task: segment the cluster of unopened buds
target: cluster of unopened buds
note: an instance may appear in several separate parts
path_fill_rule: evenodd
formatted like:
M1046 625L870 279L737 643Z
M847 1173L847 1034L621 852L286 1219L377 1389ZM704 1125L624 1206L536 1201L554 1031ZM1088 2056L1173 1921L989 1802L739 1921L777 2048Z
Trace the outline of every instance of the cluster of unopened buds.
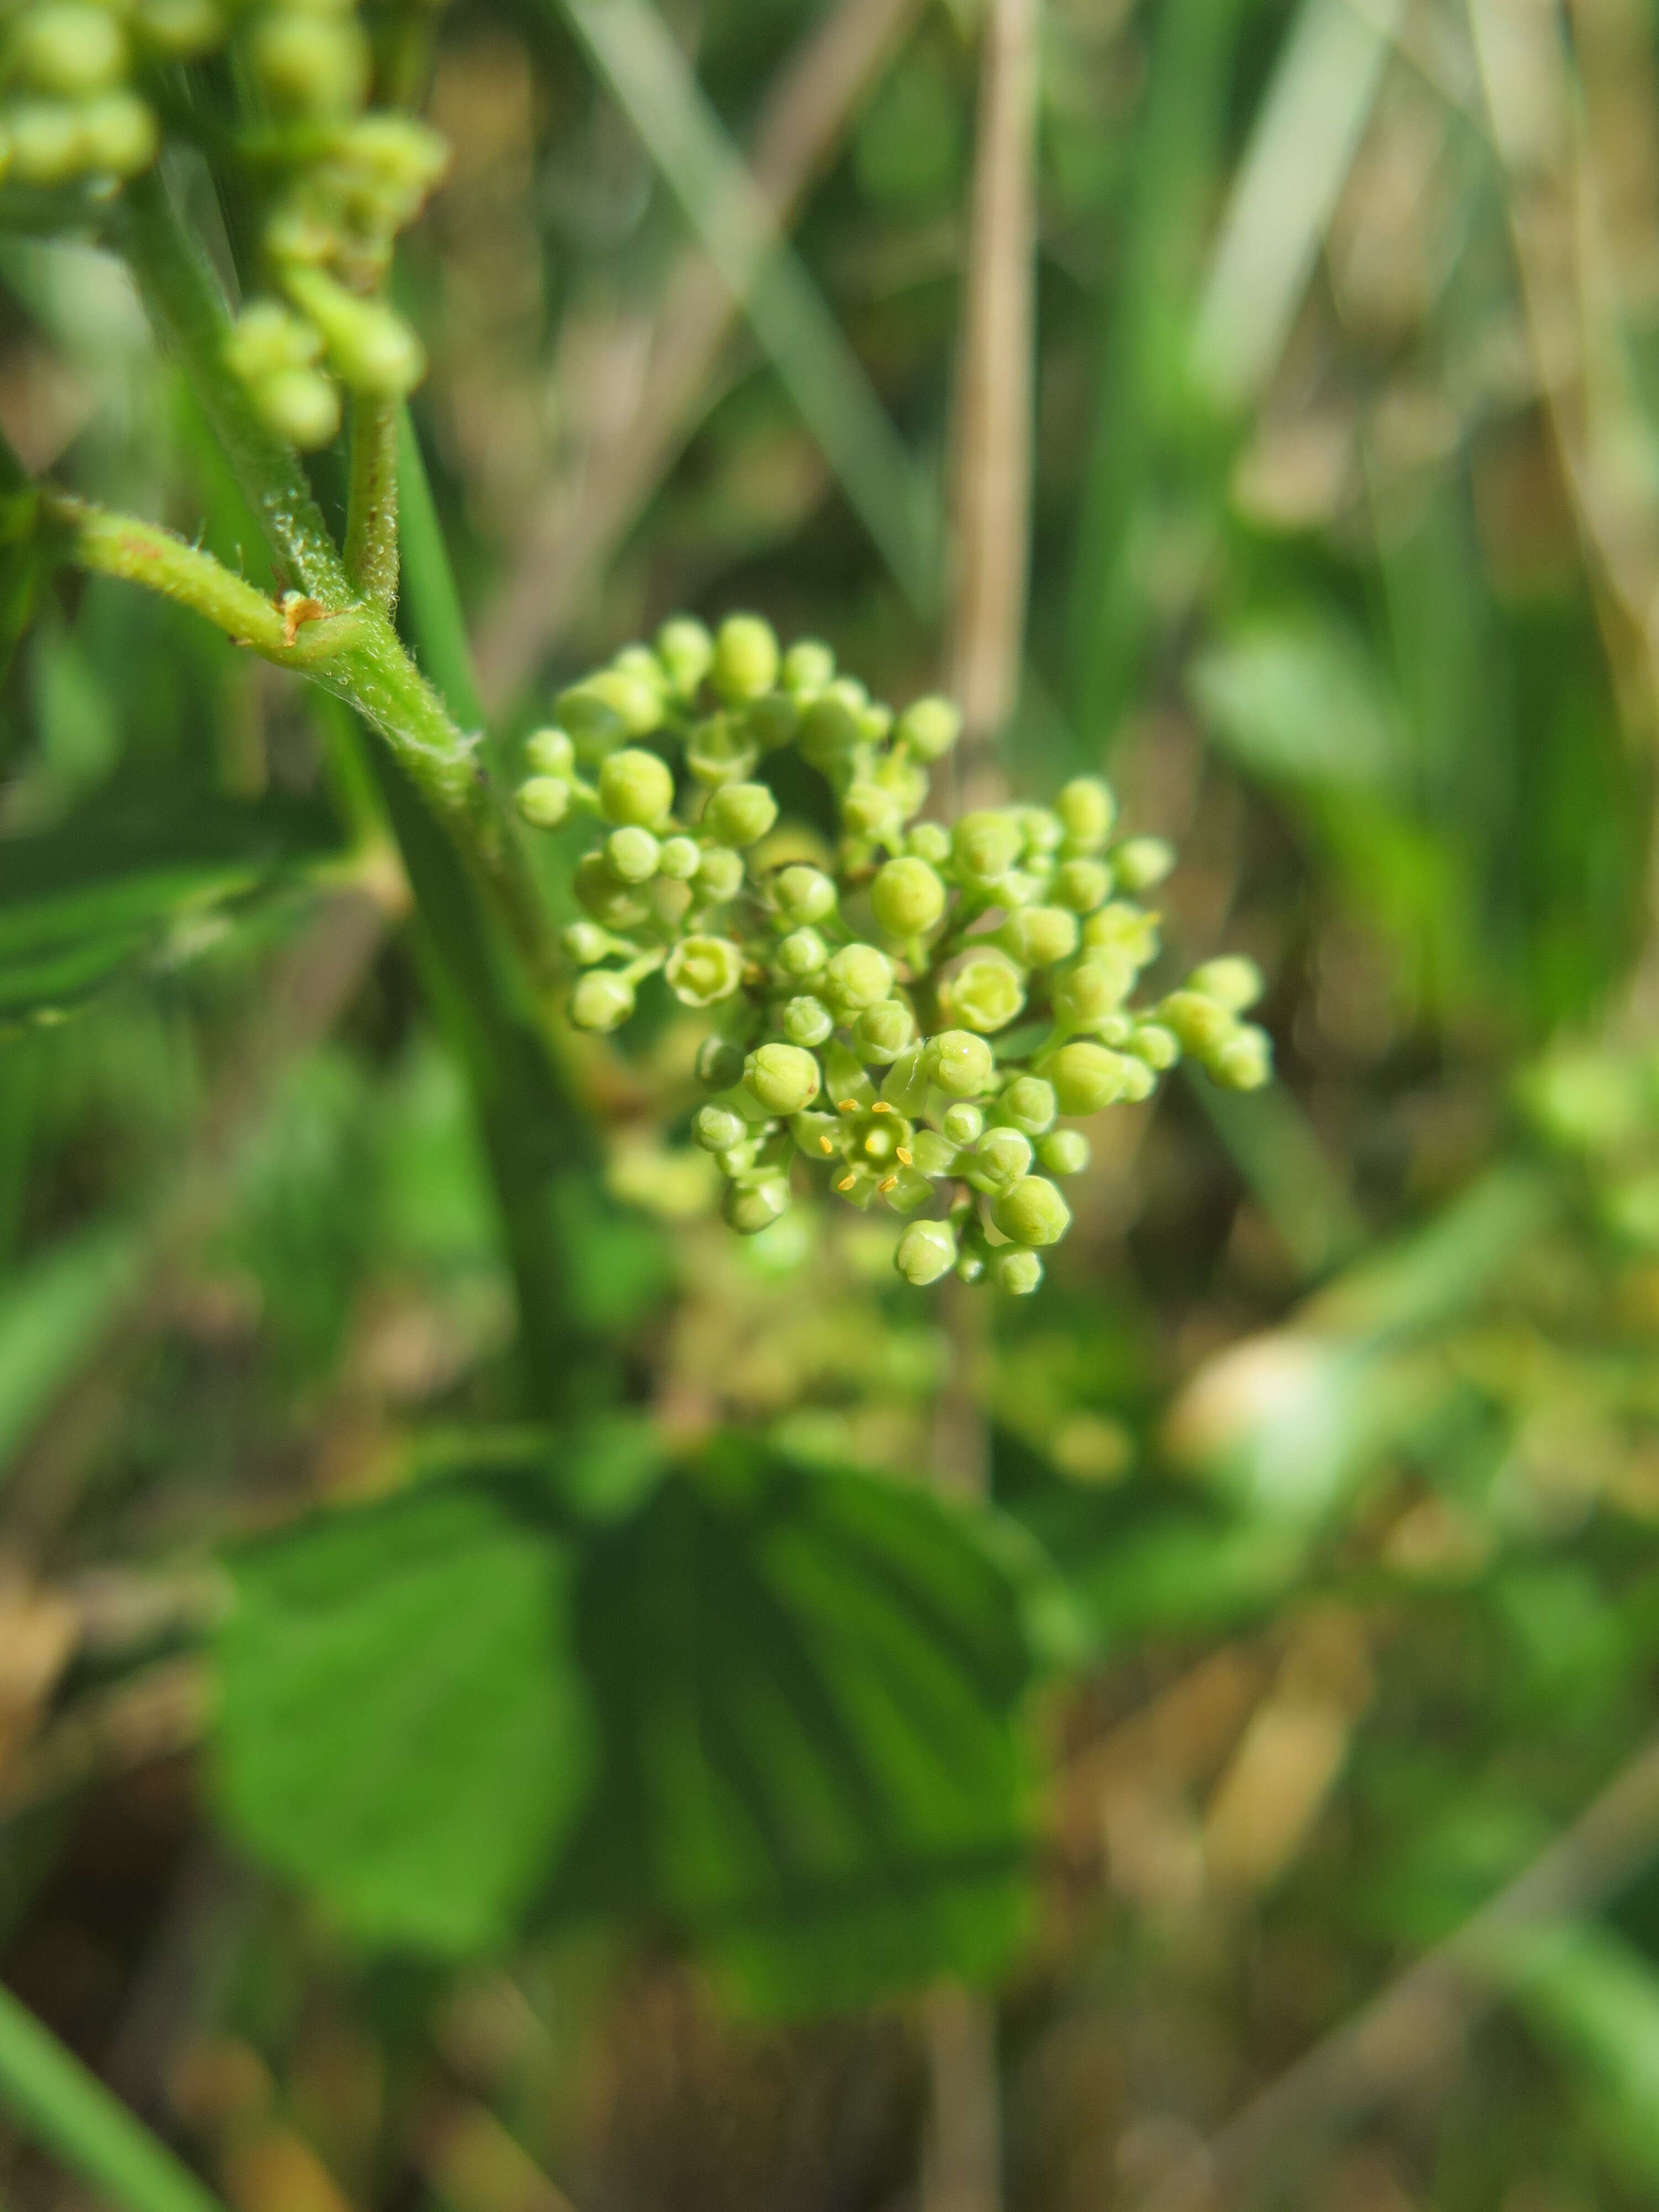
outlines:
M445 142L427 126L401 113L368 110L371 60L368 33L351 0L21 0L0 25L0 176L40 190L82 185L103 196L151 166L167 126L190 134L199 106L167 91L169 67L226 55L242 112L215 120L209 151L216 160L234 152L260 204L262 256L271 291L243 308L229 340L230 362L271 428L306 449L326 444L340 427L340 386L372 397L400 398L420 380L425 363L416 336L382 295L395 239L417 214L446 164Z
M734 616L717 633L681 617L558 698L557 725L532 733L518 805L526 822L550 830L586 814L597 834L574 871L580 918L566 931L566 951L579 969L568 1009L578 1028L610 1031L630 1017L641 985L659 973L681 1004L714 1014L697 1070L711 1096L693 1115L690 1133L726 1176L725 1218L742 1233L763 1231L786 1212L795 1160L816 1164L854 1206L884 1206L910 1218L896 1246L898 1272L918 1286L949 1274L1029 1293L1073 1218L1059 1183L1089 1164L1090 1141L1072 1122L1148 1097L1184 1053L1225 1087L1255 1089L1271 1072L1267 1034L1241 1018L1262 988L1249 960L1218 958L1148 1006L1130 1003L1158 947L1158 917L1138 898L1167 874L1175 856L1161 839L1116 836L1116 805L1107 784L1091 776L1067 783L1051 807L1014 805L967 812L951 825L923 817L931 767L957 743L960 716L946 699L927 696L896 714L837 670L827 647L804 641L785 653L759 618ZM781 818L773 784L787 750L824 779L840 830L834 847Z

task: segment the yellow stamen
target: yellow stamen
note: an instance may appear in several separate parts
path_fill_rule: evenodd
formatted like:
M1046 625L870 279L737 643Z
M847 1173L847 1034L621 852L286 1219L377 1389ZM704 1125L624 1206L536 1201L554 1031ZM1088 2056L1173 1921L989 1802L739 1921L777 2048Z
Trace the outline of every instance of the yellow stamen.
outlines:
M883 1100L877 1100L871 1109L876 1114L890 1114L896 1110L890 1103Z
M878 1185L878 1194L886 1194L896 1187L898 1181L897 1175L889 1176Z
M897 1147L896 1157L901 1164L908 1168L914 1164L914 1157L912 1152L907 1147Z
M858 1109L857 1101L849 1098L838 1102L838 1111L844 1113L855 1113Z
M818 1140L820 1149L823 1153L827 1156L833 1154L835 1148L830 1139L825 1135L821 1135Z
M845 1192L854 1188L857 1179L855 1174L849 1174L838 1182L836 1187L839 1191Z

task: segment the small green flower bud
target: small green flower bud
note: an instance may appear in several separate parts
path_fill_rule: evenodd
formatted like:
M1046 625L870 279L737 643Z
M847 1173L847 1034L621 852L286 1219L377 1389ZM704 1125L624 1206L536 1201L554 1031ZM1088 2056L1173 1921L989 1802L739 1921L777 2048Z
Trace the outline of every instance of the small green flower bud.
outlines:
M325 374L317 369L289 369L273 375L251 386L251 396L259 414L271 428L302 451L313 451L331 442L339 429L342 406L337 389Z
M872 907L879 927L893 937L909 938L932 930L944 915L946 901L945 886L933 868L922 858L907 857L889 860L878 872L871 889Z
M63 183L82 167L82 152L78 108L66 102L30 100L9 107L4 116L5 134L13 175L23 183L48 185Z
M793 925L821 921L834 913L837 902L836 888L830 877L809 866L796 864L783 868L774 880L771 889L781 916Z
M1028 1176L1017 1182L994 1200L992 1211L996 1227L1018 1244L1044 1248L1060 1242L1072 1224L1071 1209L1054 1184L1044 1177Z
M1117 804L1109 787L1099 778L1085 777L1068 781L1057 796L1054 805L1068 845L1080 853L1097 852L1105 846L1117 819Z
M1056 981L1052 995L1055 1016L1072 1028L1091 1031L1118 1014L1133 984L1133 973L1123 964L1103 956L1084 959Z
M948 1222L929 1220L914 1222L907 1227L898 1242L894 1260L898 1273L913 1286L921 1288L934 1284L955 1267L958 1255L955 1232Z
M893 795L896 810L902 820L907 821L918 813L927 798L931 782L925 770L896 755L890 755L877 768L876 781Z
M722 713L706 719L696 726L687 741L685 755L688 768L699 782L710 789L749 778L758 759L758 746L748 730L731 715Z
M1087 858L1063 860L1055 872L1050 891L1055 903L1079 915L1091 915L1110 895L1114 879L1110 870L1103 861Z
M645 684L653 691L659 703L658 720L651 726L660 727L662 707L673 691L672 684L660 659L651 647L638 642L622 648L612 659L611 668L615 673Z
M691 1133L695 1144L711 1154L723 1154L739 1146L748 1135L748 1126L741 1116L728 1108L711 1102L699 1108L692 1118Z
M1026 805L1014 810L1023 836L1024 857L1041 867L1062 843L1064 833L1058 817L1048 808Z
M553 702L557 723L571 735L580 757L588 760L599 759L623 744L629 732L620 714L590 682L567 688Z
M681 940L669 955L665 971L669 988L683 1005L704 1008L733 996L741 985L744 963L740 948L727 939L694 934Z
M1016 1128L1034 1138L1052 1127L1058 1109L1054 1089L1047 1080L1029 1074L1018 1076L1006 1085L995 1103L998 1116Z
M901 1213L911 1213L933 1202L937 1194L926 1176L918 1172L914 1166L901 1163L895 1170L883 1177L878 1186L878 1193L890 1208Z
M1158 1007L1158 1022L1174 1034L1182 1048L1204 1060L1222 1049L1232 1039L1238 1027L1235 1016L1220 1002L1190 988L1170 994Z
M290 114L316 118L344 116L361 106L368 86L369 57L367 40L356 21L271 10L260 17L249 43L249 58L262 88L275 107Z
M1267 1033L1254 1024L1243 1024L1208 1063L1208 1071L1219 1086L1239 1091L1253 1091L1269 1082L1272 1072L1272 1045Z
M601 852L594 851L581 856L574 872L573 886L577 901L589 915L609 929L626 930L635 927L646 919L648 910L643 901L617 881Z
M854 782L842 801L842 819L849 836L872 842L890 842L896 836L901 822L900 808L894 793L881 785L867 781Z
M812 702L803 711L797 743L799 754L811 765L829 775L840 767L860 743L861 734L856 713L842 700L827 692Z
M836 660L830 647L817 641L803 640L792 646L783 658L781 679L785 690L799 698L817 695L835 679Z
M814 929L804 927L792 932L780 941L776 953L777 964L785 975L803 981L817 975L825 967L830 957L828 947L821 935Z
M891 708L879 702L872 702L859 710L858 716L860 737L866 744L874 747L883 744L891 731L894 719Z
M769 693L750 702L743 712L743 727L745 736L763 752L777 751L794 740L799 724L799 711L794 701L783 693Z
M707 1087L717 1091L729 1090L740 1081L744 1070L744 1054L742 1047L728 1038L715 1036L706 1038L699 1048L696 1065L696 1078Z
M865 1060L884 1066L894 1061L915 1042L916 1025L911 1011L902 1000L889 999L866 1009L858 1016L853 1028L854 1045Z
M981 810L961 817L952 830L952 856L958 871L969 880L982 886L1000 883L1013 866L1019 855L1023 842L1017 824L1005 814Z
M654 829L671 814L674 799L674 781L667 763L653 752L629 747L611 753L599 768L599 805L606 819L614 823Z
M781 1025L788 1042L799 1047L813 1049L825 1042L834 1032L835 1022L829 1009L818 998L805 994L790 999L783 1009Z
M756 1235L772 1225L789 1207L787 1182L780 1176L750 1184L729 1186L723 1200L722 1210L726 1224L741 1235Z
M1069 957L1077 949L1079 931L1076 915L1060 906L1033 905L1024 908L1010 916L1000 934L1001 939L1015 958L1027 967L1046 966Z
M592 921L580 921L569 924L562 933L562 943L567 956L577 964L584 967L594 965L612 950L613 941L609 933Z
M825 983L826 996L841 1010L850 1014L872 1006L889 996L893 982L893 968L886 955L872 945L855 942L841 949L828 963Z
M1263 994L1264 984L1261 969L1249 957L1236 956L1216 958L1200 966L1188 979L1186 988L1210 998L1234 1013L1241 1013L1255 1005Z
M1158 951L1158 917L1133 904L1117 901L1091 914L1083 925L1083 939L1085 948L1121 956L1133 969L1138 969L1152 963Z
M1149 1073L1139 1063L1091 1042L1073 1042L1062 1047L1042 1062L1045 1078L1052 1084L1061 1114L1081 1116L1091 1115L1127 1097L1132 1081Z
M140 0L136 16L136 30L143 43L167 60L195 58L219 44L223 33L222 16L212 0Z
M1000 1249L990 1255L989 1272L994 1285L1006 1295L1023 1296L1033 1294L1041 1285L1044 1273L1042 1261L1036 1252L1017 1246Z
M1016 1129L998 1126L987 1131L974 1154L974 1168L987 1183L1000 1189L1012 1185L1030 1175L1035 1158L1030 1139Z
M678 883L689 883L696 877L702 858L702 849L693 838L682 835L668 838L662 843L658 872L668 880Z
M1086 1134L1075 1129L1057 1129L1042 1137L1036 1148L1038 1163L1051 1176L1070 1176L1083 1172L1090 1164L1092 1151Z
M283 271L283 282L298 307L323 333L331 365L351 388L381 398L402 398L417 386L425 372L425 351L410 327L386 301L355 295L317 268L288 265ZM261 31L285 23L301 22L313 33L340 27L310 17L265 17Z
M923 1127L914 1133L910 1146L915 1166L919 1172L927 1176L940 1176L953 1173L958 1163L961 1150L939 1132Z
M982 1092L995 1070L993 1052L982 1037L958 1029L943 1031L930 1041L927 1055L929 1076L943 1090L957 1097L968 1098Z
M702 854L695 880L696 889L708 902L726 903L737 896L745 879L742 855L728 848L717 846L708 848Z
M1131 839L1116 848L1111 859L1117 880L1132 895L1150 888L1164 880L1175 865L1176 856L1173 848L1164 839L1148 836Z
M929 821L915 823L905 839L907 854L927 863L936 869L949 862L951 849L950 831L941 823Z
M533 827L550 830L559 826L569 814L571 799L570 786L562 778L553 775L537 775L526 781L517 791L516 804L522 818Z
M787 1043L766 1043L748 1055L744 1064L744 1082L751 1093L770 1114L786 1117L802 1111L817 1097L823 1083L818 1062L810 1051Z
M933 762L944 757L957 744L962 727L962 714L954 702L942 696L930 696L914 701L898 720L895 738L921 761Z
M119 24L106 9L70 0L48 0L48 3L23 9L11 19L12 58L38 90L73 99L82 98L121 77L126 61L125 46Z
M776 636L769 624L757 616L733 615L722 623L716 638L711 677L714 690L725 699L733 704L759 696L775 687L781 657Z
M543 727L533 732L525 739L526 761L537 775L569 779L575 770L575 751L574 743L567 732L556 727Z
M1027 999L1019 972L1005 958L988 953L970 958L947 983L945 995L951 1017L963 1027L989 1035L1005 1027L1021 1012Z
M574 1025L586 1030L605 1031L614 1030L633 1012L635 1001L635 988L623 975L611 970L593 969L579 979L572 994L569 1012Z
M986 1263L983 1253L978 1250L970 1250L964 1253L958 1261L955 1271L958 1279L965 1285L975 1285L984 1279L986 1272Z
M751 781L726 784L713 792L705 811L704 823L709 830L726 844L740 848L750 846L766 835L776 823L779 811L776 799L767 786Z
M1163 1072L1173 1067L1181 1058L1181 1044L1174 1033L1159 1023L1137 1023L1125 1043L1125 1048L1155 1071Z
M582 689L612 708L629 738L647 737L660 727L665 718L664 685L660 671L653 660L647 674L617 663L586 678Z
M633 823L612 831L604 848L606 864L619 881L635 885L647 882L656 874L662 847L649 830Z
M712 666L714 656L714 641L705 625L694 618L681 617L665 621L657 633L655 642L656 653L677 695L684 702L693 697Z
M957 1103L947 1107L941 1118L941 1130L946 1140L957 1148L969 1149L977 1145L985 1126L984 1115L979 1107L964 1103Z

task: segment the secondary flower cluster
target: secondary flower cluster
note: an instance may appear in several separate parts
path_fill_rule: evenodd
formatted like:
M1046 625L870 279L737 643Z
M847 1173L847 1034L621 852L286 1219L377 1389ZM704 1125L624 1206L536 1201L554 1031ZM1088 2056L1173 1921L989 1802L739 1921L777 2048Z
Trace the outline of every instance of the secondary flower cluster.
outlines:
M39 189L80 184L105 193L151 166L166 127L193 131L200 106L169 90L169 65L224 57L241 111L231 132L221 115L209 151L218 159L234 149L261 210L261 244L272 295L253 301L240 316L230 341L231 361L271 427L306 448L327 443L340 425L339 384L369 395L399 397L417 383L425 366L418 339L381 295L396 234L413 219L446 164L444 142L426 126L398 113L368 111L371 73L368 37L351 0L27 0L8 14L0 41L6 89L0 100L0 174Z
M1157 838L1117 838L1114 795L1094 777L1067 783L1052 805L974 810L948 825L922 817L932 765L955 745L960 717L947 700L924 697L895 715L810 641L783 653L763 621L737 615L715 635L683 617L559 697L556 725L531 735L518 805L526 822L552 830L578 813L595 818L596 839L575 865L574 892L583 913L564 939L580 975L568 1008L578 1027L608 1031L629 1018L644 980L659 972L680 1003L715 1014L698 1066L710 1095L690 1131L726 1175L725 1218L745 1234L764 1230L787 1209L795 1158L818 1164L848 1202L914 1216L897 1242L898 1271L915 1285L957 1275L1028 1293L1073 1217L1058 1183L1089 1164L1088 1138L1066 1122L1146 1097L1185 1052L1221 1085L1254 1089L1271 1073L1267 1036L1240 1018L1261 992L1261 976L1247 959L1213 960L1152 1005L1131 1002L1158 950L1158 917L1139 900L1173 865L1171 848ZM810 832L782 825L773 784L787 750L823 780L840 834L809 860Z

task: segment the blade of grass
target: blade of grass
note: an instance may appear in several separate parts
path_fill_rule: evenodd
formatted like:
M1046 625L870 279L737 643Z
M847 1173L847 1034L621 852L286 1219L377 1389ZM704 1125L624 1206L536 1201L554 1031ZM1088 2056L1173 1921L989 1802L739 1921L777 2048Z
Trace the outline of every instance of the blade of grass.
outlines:
M1279 361L1371 111L1394 36L1404 13L1403 0L1375 0L1364 15L1347 0L1303 0L1235 181L1197 317L1193 371L1220 404L1241 408L1260 396Z
M1036 211L1035 152L1037 0L993 0L985 25L969 262L959 362L951 497L952 596L947 686L963 710L964 729L957 770L966 805L979 803L974 787L992 744L1016 706L1024 647L1032 494Z
M631 121L734 298L743 302L750 325L852 504L907 597L923 613L935 603L936 502L927 478L897 435L832 313L798 258L781 242L764 200L703 94L680 47L649 0L557 0L590 59Z
M623 422L590 448L554 483L532 520L507 586L480 629L477 662L486 697L500 703L525 683L560 636L646 502L677 459L708 401L716 368L743 301L702 246L689 244L668 281L652 337L644 391ZM750 175L773 237L782 232L888 57L921 8L921 0L842 0L794 51L769 91L756 137Z
M1078 540L1070 611L1073 708L1085 748L1097 757L1127 704L1138 677L1144 644L1147 564L1144 538L1151 501L1188 423L1188 365L1199 237L1223 144L1233 46L1257 0L1169 0L1158 13L1147 83L1125 187L1121 270L1103 335L1096 422Z
M24 2130L77 2175L131 2212L224 2212L222 2203L96 2080L10 1992L0 1987L0 2100Z

